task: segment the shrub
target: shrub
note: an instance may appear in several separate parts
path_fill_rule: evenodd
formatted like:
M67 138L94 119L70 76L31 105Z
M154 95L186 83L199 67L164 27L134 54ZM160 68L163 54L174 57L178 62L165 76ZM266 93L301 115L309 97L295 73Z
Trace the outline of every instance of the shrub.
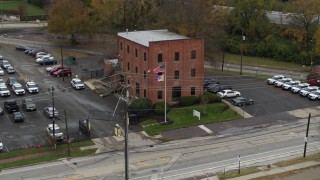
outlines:
M159 115L163 115L165 111L165 102L158 102L153 105L154 109L154 113ZM170 110L170 106L167 102L167 114Z
M206 103L210 103L221 102L222 100L223 99L219 96L215 94L213 94L209 92L205 92L202 96L199 96L202 98L200 98L202 102L200 103L208 102Z
M152 110L152 104L151 100L147 98L142 98L144 99L136 99L132 101L129 108L130 108L130 112L133 114L135 114L139 116L146 116L149 112L151 108Z
M195 104L198 103L199 99L197 96L183 96L185 97L181 97L180 100L180 105L185 106L190 106Z

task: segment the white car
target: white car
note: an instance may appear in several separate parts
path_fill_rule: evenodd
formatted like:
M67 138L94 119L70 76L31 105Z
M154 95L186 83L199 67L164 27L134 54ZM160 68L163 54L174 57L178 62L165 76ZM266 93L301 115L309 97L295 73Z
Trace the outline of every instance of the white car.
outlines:
M0 86L3 85L5 85L5 81L1 78L0 79Z
M0 151L4 151L3 150L4 147L2 142L0 140Z
M229 90L222 90L222 91L217 93L217 95L223 98L237 97L241 96L241 93L237 91Z
M308 98L311 100L320 100L320 91L319 90L309 93Z
M301 89L305 88L310 86L310 84L306 83L301 83L292 87L291 88L291 92L294 93L299 93Z
M24 89L20 83L14 83L12 86L12 88L13 92L17 95L24 95L25 94L25 90Z
M301 83L300 81L295 81L293 80L289 82L282 85L282 89L285 90L291 90L292 87Z
M274 86L277 87L283 87L281 86L285 83L287 83L293 80L290 78L283 78L278 80L277 79L274 83Z
M58 140L63 140L63 133L57 124L56 123L53 127L53 124L48 124L47 131L48 135L53 138L55 135L55 139ZM54 126L54 130L55 132L53 136L53 128Z
M59 64L55 64L57 65L53 65L45 68L47 72L49 72L53 69L58 66L62 66Z
M4 71L0 66L0 75L4 75Z
M0 56L0 60L3 60L3 56L1 54Z
M36 63L40 63L41 61L49 59L52 60L55 58L51 56L43 56L41 57L36 59Z
M1 67L5 69L9 66L11 66L11 65L8 60L2 60L1 63Z
M316 86L310 86L308 87L307 87L303 89L300 90L300 95L305 97L309 95L311 93L318 90L320 88Z
M29 93L38 93L39 91L39 89L35 82L31 81L28 81L26 84L26 88Z
M71 81L71 83L72 87L73 87L78 90L80 89L84 89L85 87L84 83L78 78L73 78Z
M51 57L51 55L45 52L38 52L35 56L36 59L42 56L50 55Z
M10 96L10 92L6 86L5 84L0 84L0 96L2 97L6 96Z
M285 76L283 75L276 75L271 78L268 78L266 82L266 83L271 85L275 83L274 82L280 79L285 78Z

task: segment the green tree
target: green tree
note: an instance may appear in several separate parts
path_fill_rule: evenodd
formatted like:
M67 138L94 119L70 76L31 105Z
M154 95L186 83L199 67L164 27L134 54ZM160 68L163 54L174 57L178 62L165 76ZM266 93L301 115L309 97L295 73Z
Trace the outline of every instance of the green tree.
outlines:
M50 7L49 11L48 32L53 33L68 35L71 35L71 39L74 44L76 41L75 35L78 33L86 33L91 34L95 31L91 29L92 25L92 21L90 20L88 12L87 7L85 7L82 1L78 1L72 0L74 1L64 0L55 0Z
M308 52L309 51L310 51L312 47L312 40L316 29L315 18L319 16L320 10L320 1L318 0L293 0L295 1L290 1L288 5L285 9L286 12L291 13L289 17L291 18L295 27L301 29L300 27L303 27L302 31L304 31L301 33L305 34L304 42L304 46Z

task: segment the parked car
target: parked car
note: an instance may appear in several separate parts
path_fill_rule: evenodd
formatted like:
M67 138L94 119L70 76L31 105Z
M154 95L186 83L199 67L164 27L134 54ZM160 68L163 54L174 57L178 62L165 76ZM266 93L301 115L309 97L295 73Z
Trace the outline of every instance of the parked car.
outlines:
M5 84L0 84L0 95L1 97L10 96L10 92L6 86Z
M56 59L49 57L51 58L46 58L39 62L40 65L50 65L57 64L57 60L54 60Z
M58 70L63 68L61 65L59 66L57 66L50 70L49 73L51 76L54 72L58 71Z
M0 66L0 75L4 75L4 71Z
M6 69L7 73L10 74L14 74L15 72L15 71L14 67L10 66L9 65Z
M0 79L0 85L5 85L5 81L1 78Z
M320 91L318 90L313 92L312 92L308 94L308 98L311 100L320 100Z
M43 61L46 60L44 61L48 60L52 60L55 58L50 55L51 56L44 55L46 56L42 56L36 59L36 63L37 63L41 64L39 63Z
M301 89L299 93L300 93L300 95L305 97L309 95L311 93L318 90L320 88L316 86L310 86L308 87L307 87L303 89Z
M46 51L44 49L40 48L38 49L33 49L30 54L33 58L34 57L36 56L36 53Z
M296 85L291 88L291 92L295 94L300 92L301 88L302 89L310 86L310 84L306 83L301 83L297 85Z
M9 66L11 66L11 65L8 60L2 60L1 63L1 68L5 69Z
M222 98L224 98L237 97L241 96L241 93L239 91L227 90L222 90L222 91L217 93L217 95L221 97Z
M25 111L32 111L36 110L36 105L31 98L25 98L27 99L23 99L22 102L22 106Z
M280 79L285 78L285 76L283 75L276 75L271 78L268 78L266 81L267 84L273 85L275 81L279 80Z
M0 151L3 151L4 150L4 146L2 141L0 139Z
M274 82L274 86L277 87L282 87L283 84L288 82L292 81L292 78L284 78L280 79Z
M49 56L50 58L51 54L49 54L46 52L40 52L36 53L35 59L36 58L38 58L44 56Z
M0 60L3 60L3 56L1 54L0 56Z
M292 87L301 83L300 81L296 81L292 80L293 81L288 82L284 84L283 83L282 89L285 90L291 90Z
M17 50L21 51L25 51L28 47L23 45L18 45L14 48Z
M25 91L21 84L17 82L13 84L12 87L13 92L17 95L25 95Z
M23 122L24 121L24 117L23 117L21 112L17 111L18 112L13 112L12 114L12 118L14 122Z
M53 69L59 66L62 66L59 64L55 64L57 65L53 65L45 68L46 72L49 72Z
M218 85L216 86L212 86L208 87L207 91L210 92L217 93L221 91L225 90L229 89L227 90L232 90L232 87L229 85Z
M4 108L10 113L14 112L18 112L19 111L19 107L16 101L17 100L6 100L8 101L4 101Z
M215 84L219 84L219 80L215 79L205 79L204 82L204 89L206 90L209 85Z
M232 104L238 106L250 105L254 104L254 101L252 99L244 97L238 97L233 99L232 100Z
M52 74L54 77L67 76L71 76L72 74L71 68L61 68L63 69L58 69L60 70L56 71Z
M0 108L0 115L3 115L4 114L4 110L1 106Z
M26 83L26 87L27 91L31 94L32 93L38 93L39 91L39 89L35 82L31 81L29 81Z
M77 90L86 88L85 87L85 86L83 82L78 78L73 78L71 81L71 83L72 87L76 89Z
M10 87L12 87L13 84L17 82L16 78L14 77L8 77L7 81L7 85Z
M62 131L61 131L59 126L56 124L52 125L54 124L48 124L47 130L48 136L52 137L50 138L54 138L58 141L63 141L63 136L64 136ZM54 130L54 135L53 133Z
M54 118L59 118L59 114L56 108L50 107L45 107L44 110L45 115L50 118L56 117Z

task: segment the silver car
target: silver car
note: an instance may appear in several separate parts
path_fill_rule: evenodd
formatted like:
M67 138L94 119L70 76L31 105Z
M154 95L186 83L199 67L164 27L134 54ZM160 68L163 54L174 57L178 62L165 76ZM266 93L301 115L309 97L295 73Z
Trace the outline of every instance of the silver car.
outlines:
M59 118L59 114L56 108L50 107L45 107L44 110L45 115L50 118L56 117L54 118ZM53 114L54 112L54 116Z

